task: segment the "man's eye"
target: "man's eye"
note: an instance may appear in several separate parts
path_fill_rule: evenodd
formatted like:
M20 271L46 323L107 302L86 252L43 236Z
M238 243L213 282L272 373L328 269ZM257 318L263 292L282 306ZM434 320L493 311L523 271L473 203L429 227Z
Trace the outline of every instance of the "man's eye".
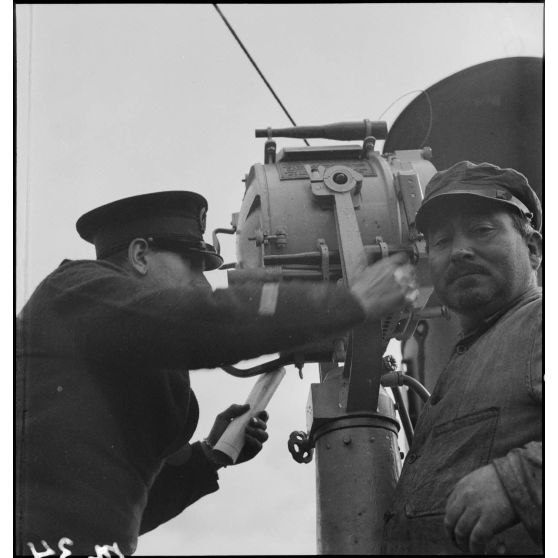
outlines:
M449 240L449 237L436 237L438 238L434 238L432 244L435 247L441 247L447 244Z
M475 227L473 230L473 232L479 235L485 235L489 234L494 230L492 226L486 225L482 225Z

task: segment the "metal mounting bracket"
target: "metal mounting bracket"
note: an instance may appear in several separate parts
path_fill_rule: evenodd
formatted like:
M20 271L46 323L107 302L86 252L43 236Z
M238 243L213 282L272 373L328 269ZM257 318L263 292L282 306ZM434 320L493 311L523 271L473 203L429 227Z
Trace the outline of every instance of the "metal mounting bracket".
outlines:
M367 266L367 259L355 212L353 195L360 193L363 177L353 169L342 165L335 165L328 168L305 165L310 178L312 193L317 197L332 197L333 201L341 264L346 285L350 286L357 276ZM349 378L345 407L347 412L367 410L375 411L378 403L378 395L382 370L382 344L381 321L356 326L351 333L343 375Z
M409 236L411 241L422 240L422 235L416 230L415 221L415 216L421 204L423 196L420 186L418 175L414 169L410 168L402 168L396 172L394 181L397 195L403 206L409 230Z

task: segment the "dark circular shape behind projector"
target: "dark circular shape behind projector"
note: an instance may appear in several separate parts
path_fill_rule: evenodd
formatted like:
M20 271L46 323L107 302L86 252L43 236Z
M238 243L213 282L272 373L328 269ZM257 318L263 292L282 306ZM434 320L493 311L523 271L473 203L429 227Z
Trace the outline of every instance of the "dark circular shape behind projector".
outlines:
M432 126L429 136L425 139L429 124L429 106L425 95L421 94L410 103L397 118L388 134L383 151L387 153L397 150L416 149L425 145L433 149L432 162L439 171L461 160L484 161L493 163L503 167L512 167L526 175L531 185L542 199L543 144L542 139L543 62L539 57L515 57L495 60L473 66L452 75L427 89L432 105Z

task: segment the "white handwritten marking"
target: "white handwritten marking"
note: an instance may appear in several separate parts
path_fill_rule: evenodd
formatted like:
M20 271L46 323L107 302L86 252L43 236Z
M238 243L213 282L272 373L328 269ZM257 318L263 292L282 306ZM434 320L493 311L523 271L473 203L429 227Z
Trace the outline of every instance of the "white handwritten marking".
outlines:
M87 558L111 558L111 551L120 558L126 558L120 551L118 546L115 541L112 546L106 545L100 546L95 544L95 548L96 556L94 557L91 556Z
M45 540L41 540L41 542L46 550L43 552L38 552L35 548L34 544L28 542L27 544L29 547L34 557L35 558L42 558L56 554L54 550L52 550Z
M121 552L116 541L112 545L95 545L96 556L90 556L87 558L111 558L112 556L111 552L119 558L126 558ZM48 544L45 540L40 540L45 550L41 552L37 551L33 543L28 542L26 543L32 552L34 558L44 558L48 556L56 555L56 553ZM60 558L66 558L72 555L71 551L65 545L73 546L74 544L72 540L66 537L64 537L59 540L58 545L59 550L61 551Z
M68 545L73 546L73 541L66 537L64 537L59 540L58 547L61 552L60 557L61 558L66 558L72 554L70 550L64 547L66 546L63 545Z

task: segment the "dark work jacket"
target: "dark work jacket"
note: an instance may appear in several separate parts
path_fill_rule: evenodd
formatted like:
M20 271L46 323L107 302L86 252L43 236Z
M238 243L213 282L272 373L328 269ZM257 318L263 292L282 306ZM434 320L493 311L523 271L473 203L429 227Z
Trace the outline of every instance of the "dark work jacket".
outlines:
M17 318L16 453L16 553L30 555L29 542L39 551L44 551L43 540L54 550L64 536L74 543L67 546L74 554L95 555L95 545L117 545L127 555L136 549L138 535L174 517L199 498L218 489L217 475L205 458L199 444L193 444L192 458L183 466L165 465L165 458L191 439L198 420L198 406L190 388L188 369L217 367L312 341L348 328L365 318L356 299L344 288L327 285L290 284L267 288L265 301L259 283L226 289L155 288L110 263L101 261L66 261L41 283Z
M405 460L391 509L386 514L383 547L384 554L463 554L449 539L443 525L447 498L459 480L473 471L490 463L494 465L521 523L496 535L488 547L488 554L536 554L541 552L542 526L542 306L540 290L532 289L499 314L486 322L483 327L460 340L453 352L418 420L412 445Z

